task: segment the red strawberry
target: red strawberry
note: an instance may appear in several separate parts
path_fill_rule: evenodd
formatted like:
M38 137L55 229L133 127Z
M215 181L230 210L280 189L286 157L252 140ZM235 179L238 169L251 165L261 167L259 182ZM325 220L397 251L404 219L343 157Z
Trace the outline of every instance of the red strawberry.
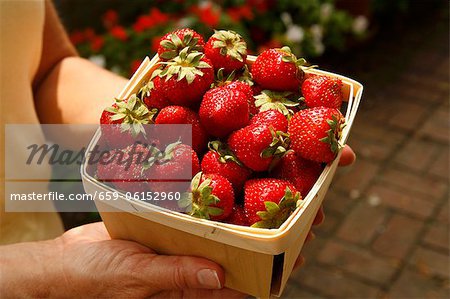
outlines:
M277 110L269 110L258 113L250 120L250 125L267 125L272 126L274 130L278 131L282 131L284 132L286 131L288 126L288 122L286 118L282 113Z
M123 148L136 142L146 143L146 137L145 130L143 125L153 123L153 117L157 110L149 110L141 100L136 95L132 95L129 99L125 100L116 99L116 102L111 106L105 109L102 113L100 120L102 135L108 143L111 148Z
M249 84L243 81L235 80L236 81L227 82L224 86L224 88L231 89L239 90L241 92L245 94L249 105L249 111L251 117L259 112L255 105L255 100L252 88Z
M254 81L263 87L263 88L278 91L298 91L302 82L304 77L304 73L300 66L306 62L303 58L299 59L298 60L288 47L284 47L280 49L269 49L261 53L257 58L252 66L251 71Z
M255 171L264 171L274 166L276 162L286 151L288 139L286 134L287 120L284 128L277 128L271 125L263 124L256 124L250 125L232 133L228 139L228 144L230 148L242 163L249 168Z
M247 216L243 207L239 205L235 204L233 208L233 210L231 214L228 218L223 221L230 224L245 226L249 226L249 222Z
M121 150L115 149L110 151L108 156L102 156L102 158L97 165L97 177L101 180L110 182L118 189L130 192L142 192L148 190L148 186L143 173L144 162L151 156L151 150L142 144L132 144Z
M186 190L180 190L180 188L184 188L183 182L189 181L200 169L198 156L190 146L177 142L167 146L165 150L157 157L148 161L143 170L146 178L150 183L150 187L153 191L164 192L181 192Z
M327 163L333 160L336 156L341 146L339 142L342 130L345 124L345 119L339 110L333 108L321 107L314 107L297 112L290 120L288 132L291 140L291 148L299 155L304 158L318 162L323 162Z
M204 156L201 163L201 169L204 174L208 174L213 173L222 175L224 177L232 183L234 190L236 195L240 193L243 186L245 182L251 175L251 171L242 164L234 155L229 149L225 148L223 144L218 141L214 141L209 143L209 147L210 149Z
M303 197L307 197L306 196L319 177L322 171L322 167L320 163L304 159L295 153L294 151L290 150L282 157L280 161L277 165L272 174L277 178L284 179L290 181L296 188L300 192Z
M187 208L191 208L189 214L198 218L216 220L223 220L230 216L233 208L235 199L233 189L231 183L222 176L215 174L203 174L200 172L192 179L191 186L191 191L188 198L181 201L179 206Z
M297 205L297 201L301 199L300 193L296 189L290 182L284 180L269 178L264 178L262 179L255 179L247 181L244 188L244 208L251 226L261 228L279 228L295 209Z
M184 106L192 106L201 101L203 94L207 91L214 80L214 71L210 61L201 53L188 53L187 47L180 52L179 56L168 62L164 62L165 66L161 73L159 74L163 91L172 104Z
M216 69L223 68L226 73L241 69L245 65L247 54L247 46L242 36L233 31L219 30L214 33L207 42L204 48L205 55L209 58Z
M343 85L342 81L338 78L333 77L329 76L319 75L309 75L304 81L301 88L305 103L309 107L315 107L322 106L339 109L341 107L343 99L343 94L342 89Z
M161 87L161 77L157 76L150 80L140 91L144 102L148 108L155 108L159 110L171 104L170 103Z
M217 87L206 92L200 105L199 114L201 122L209 133L210 134L217 137L224 137L233 131L243 127L247 125L249 121L249 108L246 95L237 90L225 88Z
M169 60L175 58L179 54L181 50L187 48L189 52L202 51L205 44L202 36L193 30L189 28L182 28L166 34L161 38L157 52L160 59L165 60Z
M197 153L202 153L206 147L207 143L207 134L204 128L200 122L199 116L192 110L188 108L180 106L167 106L161 110L155 120L155 124L188 124L192 125L192 146ZM172 141L178 138L175 135L167 138ZM184 142L188 142L185 139Z

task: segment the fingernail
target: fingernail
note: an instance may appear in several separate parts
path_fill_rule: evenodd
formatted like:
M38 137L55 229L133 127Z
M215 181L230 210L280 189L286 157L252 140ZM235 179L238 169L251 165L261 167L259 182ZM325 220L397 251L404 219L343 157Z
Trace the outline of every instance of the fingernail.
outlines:
M209 269L203 269L197 272L197 274L198 281L205 287L214 289L218 289L222 288L219 278L216 271Z

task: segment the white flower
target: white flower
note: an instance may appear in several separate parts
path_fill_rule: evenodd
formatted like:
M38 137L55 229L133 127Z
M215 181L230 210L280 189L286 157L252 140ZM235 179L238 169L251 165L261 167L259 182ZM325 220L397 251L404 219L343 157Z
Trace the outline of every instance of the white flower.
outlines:
M312 35L314 40L317 41L321 41L323 37L323 28L322 26L318 24L315 24L310 27L310 31Z
M286 12L283 12L280 17L286 27L287 27L292 24L292 18L290 14Z
M368 27L369 23L368 19L364 16L360 15L354 19L352 26L353 31L356 33L360 34L366 31Z
M211 6L211 1L203 0L205 1L201 1L198 3L198 7L203 8L205 8L209 6L210 4Z
M315 51L317 55L321 55L325 51L325 47L321 40L316 40L313 42L313 46Z
M89 60L98 66L102 67L103 68L105 67L106 63L105 57L102 55L93 55L88 58Z
M286 33L286 39L291 42L301 42L304 38L304 32L303 28L297 25L290 25Z
M180 18L182 19L178 20L177 24L177 28L183 28L190 27L192 24L192 19L188 18Z
M325 3L321 5L320 10L320 16L322 20L326 20L329 19L329 18L333 12L334 8L332 4L330 3Z

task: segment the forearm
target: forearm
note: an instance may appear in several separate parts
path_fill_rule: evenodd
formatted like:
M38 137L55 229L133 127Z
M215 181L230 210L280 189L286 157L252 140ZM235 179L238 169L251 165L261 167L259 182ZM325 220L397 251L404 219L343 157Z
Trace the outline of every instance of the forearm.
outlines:
M44 241L40 242L31 242L0 246L0 294L2 298L12 298L49 297L52 293L52 285L61 284L62 278L56 278L54 275L56 268L60 266L56 263L57 259L57 251L55 241Z
M63 58L50 72L37 88L35 95L35 100L37 112L40 119L41 123L52 123L97 124L102 111L104 108L112 103L114 98L125 85L127 80L95 65L89 61L76 56Z

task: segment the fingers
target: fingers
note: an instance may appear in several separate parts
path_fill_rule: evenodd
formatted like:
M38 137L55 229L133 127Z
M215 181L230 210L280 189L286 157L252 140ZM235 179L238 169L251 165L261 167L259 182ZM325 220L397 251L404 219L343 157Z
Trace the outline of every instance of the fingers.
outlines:
M323 206L320 206L319 211L317 213L312 225L318 225L322 224L325 218L325 216L323 210Z
M300 254L294 264L293 271L297 270L299 268L304 264L305 260L305 258Z
M352 150L350 146L346 145L345 145L344 149L343 147L341 158L340 156L339 166L347 166L353 164L356 159L356 156L353 150Z
M141 277L147 277L150 281L148 283L156 287L161 290L172 290L195 289L199 288L208 289L221 289L224 284L224 273L221 267L215 263L205 259L195 257L179 256L152 255L148 261L142 264Z
M169 299L190 298L200 298L217 299L221 299L225 298L230 299L243 299L249 297L246 294L233 290L226 288L218 290L192 289L181 290L171 291L163 291L150 297L153 299Z

